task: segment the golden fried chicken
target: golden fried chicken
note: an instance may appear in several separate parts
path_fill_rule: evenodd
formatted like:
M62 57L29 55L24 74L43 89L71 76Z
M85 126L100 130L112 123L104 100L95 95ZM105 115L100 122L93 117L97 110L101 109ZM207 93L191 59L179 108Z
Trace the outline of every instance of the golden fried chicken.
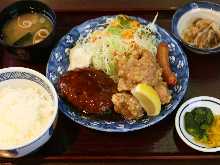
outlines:
M134 119L138 119L142 117L144 114L144 112L141 105L140 105L138 101L135 97L130 94L124 92L122 93L117 93L112 96L112 101L114 105L114 108L115 112L116 112L123 115L124 118L130 120Z
M171 98L171 95L166 83L162 80L162 70L156 60L156 59L149 51L138 48L134 51L131 51L132 54L128 55L123 55L128 58L121 58L119 59L117 64L118 70L118 91L121 92L125 91L129 91L137 85L137 84L141 83L145 83L153 87L157 92L160 97L161 103L164 104L169 103Z
M169 91L165 82L161 82L159 83L155 86L154 87L154 88L157 92L160 98L162 104L166 104L170 102L171 98L171 96L170 91Z
M161 68L159 66L156 61L156 60L152 54L148 51L147 50L137 49L136 51L132 51L131 54L128 59L124 58L120 60L118 60L118 77L119 75L118 89L119 91L130 90L134 87L139 83L146 83L149 85L153 86L155 85L162 80L161 74L162 74Z

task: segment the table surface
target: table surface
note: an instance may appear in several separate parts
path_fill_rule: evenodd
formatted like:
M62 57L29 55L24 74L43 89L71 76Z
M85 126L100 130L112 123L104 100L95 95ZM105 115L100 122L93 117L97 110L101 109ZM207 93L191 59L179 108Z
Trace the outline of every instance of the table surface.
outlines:
M125 164L134 162L140 164L145 161L154 162L162 162L165 164L172 164L172 161L181 163L194 161L200 164L204 163L208 160L213 160L220 159L219 153L203 153L195 151L184 144L178 136L175 130L174 123L175 112L161 122L149 128L134 132L126 133L106 133L100 132L86 128L74 123L60 112L57 127L50 141L43 146L38 152L23 158L14 160L8 159L0 159L0 162L28 162L34 160L35 164L57 162L67 163L72 161L76 161L81 164L88 163L97 163L108 164L112 162L116 163L123 159ZM92 1L80 0L64 0L60 1L56 0L42 0L56 10L57 18L57 24L56 41L74 26L83 22L88 19L104 15L123 13L130 15L140 16L151 21L158 10L159 14L157 24L170 31L171 21L172 16L176 8L189 0L169 0L165 2L162 0L142 0L138 1L126 0L114 0L108 1L96 0ZM183 101L196 96L206 95L220 98L220 91L219 87L220 81L220 71L219 66L220 60L220 56L216 55L203 56L192 53L184 49L187 55L189 64L190 76L188 89ZM45 73L46 63L28 63L17 59L0 46L0 67L19 66L28 67L39 71ZM0 5L1 9L13 1L11 0L1 0ZM217 161L212 163L217 163ZM218 2L219 0L214 1Z

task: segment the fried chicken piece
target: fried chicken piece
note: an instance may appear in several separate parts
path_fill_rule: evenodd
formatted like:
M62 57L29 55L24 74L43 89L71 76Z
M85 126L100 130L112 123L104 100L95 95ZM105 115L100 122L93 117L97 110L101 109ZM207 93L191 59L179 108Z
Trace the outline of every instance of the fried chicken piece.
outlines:
M120 114L126 119L130 120L134 119L138 119L142 117L144 115L144 111L143 111L142 107L136 98L130 94L126 93L117 93L112 96L112 101L114 105L114 111Z
M160 98L162 104L164 104L169 103L171 99L171 95L166 83L163 81L162 76L162 70L158 63L157 63L156 59L149 51L138 48L136 48L128 58L120 58L120 60L118 60L118 74L119 78L118 83L118 91L120 92L125 91L129 91L133 88L138 84L141 83L145 83L153 87L157 91ZM122 56L126 57L125 55Z
M129 56L128 60L127 58L123 58L119 60L118 61L118 74L119 78L118 85L118 91L129 91L133 88L139 83L145 83L152 86L156 85L156 84L162 80L162 71L158 64L157 63L155 58L149 51L140 49L135 50L137 51L130 51L133 53Z
M160 98L162 104L166 104L169 103L172 97L171 96L170 91L169 91L167 86L165 82L162 82L160 83L155 86L154 87L154 88L157 92Z

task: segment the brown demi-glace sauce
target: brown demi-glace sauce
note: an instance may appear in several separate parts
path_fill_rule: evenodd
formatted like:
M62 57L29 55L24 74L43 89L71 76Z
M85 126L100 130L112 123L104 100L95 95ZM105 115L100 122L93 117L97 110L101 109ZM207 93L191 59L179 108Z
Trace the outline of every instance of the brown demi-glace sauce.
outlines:
M111 100L112 96L116 91L117 93L117 87L113 80L102 71L101 70L97 70L93 68L84 68L80 69L76 69L72 71L69 71L64 74L60 77L59 84L58 84L60 91L60 95L65 99L73 106L77 108L80 111L87 114L92 115L99 115L111 109L113 109L113 104Z

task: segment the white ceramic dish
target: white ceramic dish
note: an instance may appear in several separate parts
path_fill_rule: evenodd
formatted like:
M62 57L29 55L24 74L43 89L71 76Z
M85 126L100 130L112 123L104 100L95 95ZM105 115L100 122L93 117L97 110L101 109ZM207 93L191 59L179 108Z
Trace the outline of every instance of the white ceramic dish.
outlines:
M217 147L209 148L203 145L196 142L195 141L191 135L187 133L184 127L184 117L186 112L190 112L192 110L197 107L207 107L211 109L214 115L220 115L220 100L216 98L207 96L199 96L201 97L197 97L190 99L183 104L178 110L175 119L175 125L177 132L180 137L187 145L196 150L204 152L215 152L220 151L220 147Z
M194 9L188 12L181 16L181 17L178 22L177 27L179 35L182 37L182 32L183 34L184 30L188 28L195 20L200 19L208 19L213 21L218 24L219 24L219 21L216 20L220 20L220 12L218 11L208 9L200 8L196 8L198 9Z
M38 72L31 69L19 67L12 67L8 68L0 69L0 83L5 81L7 80L11 80L15 81L18 79L25 79L30 80L37 83L43 87L48 93L50 95L55 108L55 112L52 115L52 116L48 122L47 126L44 128L41 134L22 145L16 146L9 148L0 148L0 157L2 157L15 158L24 156L36 150L48 141L52 135L54 128L55 128L58 111L58 97L56 92L55 89L51 83L45 76Z
M184 30L196 20L200 18L205 19L210 19L214 21L219 25L219 21L216 21L220 19L220 4L213 3L211 2L199 1L197 2L191 2L181 7L177 10L173 16L172 21L172 32L176 39L177 39L189 50L198 54L216 54L220 52L220 46L219 46L212 48L198 48L186 42L182 39L182 34Z

